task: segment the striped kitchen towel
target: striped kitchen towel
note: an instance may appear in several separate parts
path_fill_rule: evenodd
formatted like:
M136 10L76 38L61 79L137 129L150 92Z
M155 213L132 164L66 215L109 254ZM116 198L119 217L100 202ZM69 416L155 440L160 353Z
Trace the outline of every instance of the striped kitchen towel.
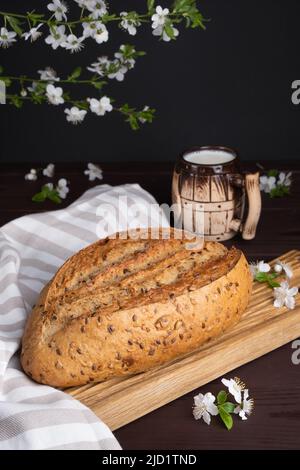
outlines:
M65 209L25 216L8 223L0 229L0 449L96 449L109 450L121 448L119 444L107 426L96 417L91 411L76 400L56 389L35 383L22 372L19 361L19 349L25 321L42 288L51 278L62 263L75 252L107 234L127 229L129 222L131 228L163 225L168 226L167 222L152 196L136 184L113 187L108 185L99 185L85 192L80 198Z

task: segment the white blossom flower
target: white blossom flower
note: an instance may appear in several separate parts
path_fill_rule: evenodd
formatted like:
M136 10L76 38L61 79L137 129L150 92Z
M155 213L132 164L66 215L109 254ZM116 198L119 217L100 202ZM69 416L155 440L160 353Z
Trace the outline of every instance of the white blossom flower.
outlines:
M161 36L164 41L168 42L173 38L169 36L163 26L158 26L157 28L153 30L153 35L156 36ZM171 25L170 27L172 28L173 32L173 36L176 37L179 35L179 31Z
M67 121L72 123L75 124L81 123L84 119L87 112L86 110L80 110L78 107L74 106L70 109L66 108L64 111L67 115L66 117Z
M249 266L252 276L254 277L260 272L265 273L269 272L271 268L270 265L262 260L255 263L250 263Z
M281 308L281 307L285 306L289 309L294 309L295 307L295 298L293 298L297 295L298 291L298 287L294 287L290 288L288 281L284 281L280 283L280 287L276 287L273 291L275 300L274 301L273 305L277 308Z
M97 27L95 34L93 35L93 39L99 44L103 43L108 41L109 34L108 36L108 31L105 25L100 23L101 26Z
M29 180L33 181L37 180L37 170L33 168L32 168L29 173L28 172L25 176L25 180Z
M51 192L54 188L54 187L53 183L47 183L43 186L46 186Z
M29 92L39 94L37 95L43 94L43 91L40 89L38 89L38 85L40 85L36 82L32 82L31 86L28 86L27 89Z
M284 172L280 172L278 178L278 182L276 183L284 186L289 187L290 187L292 182L291 179L292 172L288 172L286 175Z
M85 38L83 36L78 38L73 34L71 34L67 36L66 41L62 43L62 47L66 48L66 49L71 51L71 53L80 51L84 46L83 42Z
M47 6L48 10L54 13L54 15L57 21L63 21L61 20L67 21L67 18L66 13L68 10L68 8L66 4L60 0L52 0L53 3L49 3Z
M50 84L48 84L46 88L46 95L48 100L50 104L56 105L63 104L64 102L63 93L63 89L60 87L55 87L54 85Z
M93 11L94 6L95 8L96 0L74 0L78 5L81 8L85 8L89 10L89 11Z
M194 401L193 414L196 420L203 418L204 422L209 425L211 421L211 415L215 416L219 414L218 407L214 404L215 400L215 396L209 392L204 395L201 393L194 397Z
M103 176L102 169L98 166L92 163L88 163L87 165L87 169L84 172L84 174L89 176L89 181L93 181L96 179L102 180L103 178Z
M122 65L119 66L121 67L114 72L109 74L108 77L108 78L113 79L115 78L118 81L123 81L124 79L125 74L127 73L128 69L126 66ZM119 62L117 61L113 61L113 63L117 64Z
M40 75L40 79L44 81L55 82L55 81L59 81L60 79L52 68L48 67L44 70L38 70L38 72Z
M288 278L292 278L293 275L293 271L290 265L282 262L281 261L277 261L274 267L274 271L277 273L281 273L283 270L284 272Z
M0 31L0 46L4 47L2 48L7 48L12 45L13 42L16 42L15 36L16 38L16 33L11 31L9 31L4 27L2 27Z
M94 5L95 6L87 6L87 8L91 13L91 15L90 15L93 19L97 19L100 18L108 12L108 10L106 4L104 0L95 0Z
M49 45L55 50L60 46L64 44L66 40L65 28L64 24L59 26L52 26L50 31L50 35L46 37L45 42Z
M272 189L274 189L276 186L276 178L273 176L261 176L260 179L260 190L266 193L270 193Z
M134 58L130 57L132 58L125 57L127 58L124 57L124 52L126 47L125 45L121 45L119 51L114 54L114 56L119 62L121 64L127 67L127 69L131 69L134 67L135 63L136 62Z
M84 22L83 25L84 30L83 33L84 37L91 37L99 44L104 43L102 42L107 42L108 38L108 33L107 29L105 25L99 21L94 21L96 22Z
M22 36L26 40L30 39L32 43L33 42L36 41L43 33L39 31L38 31L43 25L43 23L39 23L36 27L31 28L28 32L23 33Z
M113 108L108 97L104 96L99 100L92 98L93 99L88 98L87 101L89 102L90 106L90 110L99 116L103 116L106 112L110 112Z
M223 378L221 381L228 389L229 393L233 396L238 404L241 404L242 400L242 392L245 388L245 384L238 378L236 377L233 379L227 379Z
M59 180L57 185L56 188L57 191L60 198L65 199L69 191L68 183L66 179L64 178L63 178Z
M54 176L55 169L55 165L51 163L50 164L49 163L45 169L43 169L43 175L51 178Z
M146 121L146 119L141 117L138 118L141 123L144 124ZM149 106L146 105L146 107L145 105L142 111L146 111L149 110Z
M110 64L110 63L109 59L105 56L104 56L97 58L97 62L92 63L90 67L87 67L87 71L88 70L95 73L102 77L106 72Z
M254 403L253 399L249 399L249 390L245 389L243 393L243 395L242 402L234 409L234 413L239 415L242 419L242 420L246 420L248 415L252 414Z
M152 24L152 28L155 29L159 26L161 26L165 24L167 18L169 13L169 9L168 8L162 9L162 7L161 6L157 6L156 9L156 13L152 15L151 19L153 23Z
M122 19L121 23L120 23L124 30L127 30L130 35L136 35L138 25L139 27L141 23L137 20L129 19L127 18L128 14L128 13L124 11L120 13L120 16L124 19Z
M26 97L27 95L28 94L26 89L22 89L20 93L22 97Z

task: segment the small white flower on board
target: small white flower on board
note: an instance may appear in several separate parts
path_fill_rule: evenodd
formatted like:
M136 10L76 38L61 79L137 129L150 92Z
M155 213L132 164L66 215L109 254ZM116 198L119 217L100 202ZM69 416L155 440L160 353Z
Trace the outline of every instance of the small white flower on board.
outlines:
M243 393L243 397L241 403L234 409L234 413L239 415L240 416L242 420L246 420L248 414L248 416L252 413L254 405L254 401L253 398L249 399L249 390L245 389Z
M47 165L47 167L43 169L43 175L48 177L51 178L54 176L55 170L55 165L51 163Z
M275 300L274 301L273 305L277 308L281 308L281 307L285 306L289 309L294 309L295 307L295 296L296 296L298 292L298 288L294 287L290 288L289 283L286 281L282 281L284 282L281 282L279 287L274 288L274 292L273 290Z
M25 180L32 181L36 181L37 179L37 170L33 168L32 168L29 173L25 174Z
M203 419L205 423L209 425L211 421L211 415L215 416L219 414L219 411L216 405L214 404L215 400L215 396L209 392L204 395L200 393L194 397L194 402L193 413L195 420Z
M62 178L58 181L56 189L60 198L65 199L69 191L68 183L66 179L64 178Z
M89 179L89 181L93 181L96 179L102 180L103 178L103 174L102 169L98 166L92 163L88 163L87 165L87 169L84 172L85 175L88 175Z
M266 273L270 271L271 268L269 264L264 262L263 260L259 261L255 262L257 263L250 263L249 266L251 273L253 276L254 277L260 272Z
M291 178L292 174L292 172L288 172L287 174L283 172L280 172L278 176L278 180L277 184L282 185L289 187L291 186L292 182Z
M293 271L290 265L282 262L281 261L277 261L274 267L274 271L279 274L280 273L283 271L289 279L292 278L293 274Z
M260 179L260 190L265 192L266 193L270 193L273 188L275 188L276 184L276 178L273 176L261 176Z
M81 123L84 119L87 112L86 110L80 110L78 107L74 106L71 109L67 108L63 111L65 112L67 116L66 117L67 121L72 123L76 125L76 124Z
M235 377L236 378L227 379L223 378L221 381L228 389L229 393L233 396L239 405L242 401L242 391L245 389L245 385L239 378Z

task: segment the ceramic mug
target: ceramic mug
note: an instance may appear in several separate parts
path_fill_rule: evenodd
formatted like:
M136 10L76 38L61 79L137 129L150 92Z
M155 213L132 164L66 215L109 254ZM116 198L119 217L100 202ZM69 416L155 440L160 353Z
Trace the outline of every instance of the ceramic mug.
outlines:
M240 232L245 240L254 239L261 211L261 197L259 185L259 173L241 173L239 166L239 158L237 152L233 149L221 146L203 146L191 148L180 155L176 163L173 175L172 190L172 199L174 210L175 226L203 235L205 239L218 241L230 239ZM246 206L247 204L247 215L245 219Z

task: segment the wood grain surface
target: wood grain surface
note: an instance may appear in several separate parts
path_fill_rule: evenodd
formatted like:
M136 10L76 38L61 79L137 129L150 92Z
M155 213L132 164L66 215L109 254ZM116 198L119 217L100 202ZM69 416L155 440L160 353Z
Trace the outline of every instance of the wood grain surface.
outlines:
M164 366L160 367L148 372L129 377L113 379L103 383L88 385L64 390L87 406L113 430L117 429L193 390L197 387L205 384L275 349L300 336L300 303L297 298L296 308L290 312L286 308L278 309L273 306L273 291L265 284L255 283L250 303L240 322L218 339L205 345L195 352ZM282 261L291 265L294 272L293 285L300 285L300 251L294 250L279 258Z
M117 430L115 434L124 449L295 449L300 449L300 365L293 364L291 358L297 344L291 342L232 371L230 376L240 376L246 383L255 401L255 410L248 421L235 420L234 428L228 433L217 420L211 427L194 420L191 413L193 398L196 393L210 391L216 395L222 386L219 378L202 387L197 383L194 390ZM290 196L272 200L267 195L263 195L262 214L255 239L248 242L238 237L224 244L228 246L233 244L243 250L250 260L262 259L269 260L291 250L300 249L300 163L290 162L283 158L280 162L259 162L267 169L276 168L293 171L293 184ZM40 163L16 164L0 164L0 226L13 219L29 213L56 209L50 202L40 205L31 202L32 195L40 189L41 181L29 182L24 181L24 174L32 167L41 167ZM171 180L174 163L153 162L152 164L133 163L119 164L103 164L104 176L103 182L108 184L137 183L154 195L159 203L171 203ZM71 189L68 199L59 207L64 207L80 196L82 192L100 182L89 182L83 173L85 164L59 163L56 167L56 178L65 177L69 179ZM255 172L256 164L244 162L243 169Z

